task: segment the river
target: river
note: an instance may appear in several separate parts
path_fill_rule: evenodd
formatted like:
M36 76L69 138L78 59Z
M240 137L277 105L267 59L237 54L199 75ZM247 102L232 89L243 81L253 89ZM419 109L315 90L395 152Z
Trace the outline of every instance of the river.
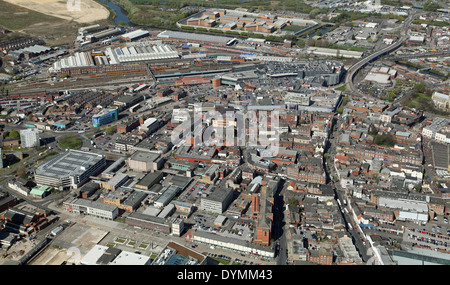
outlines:
M115 10L116 15L114 19L115 23L123 22L130 23L130 21L126 14L125 13L120 7L113 3L109 1L105 0L100 0L101 3L105 4L109 7Z

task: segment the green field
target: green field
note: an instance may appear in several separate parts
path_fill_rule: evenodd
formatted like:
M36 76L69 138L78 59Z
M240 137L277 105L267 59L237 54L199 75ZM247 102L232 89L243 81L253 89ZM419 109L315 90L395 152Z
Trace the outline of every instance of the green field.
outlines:
M61 148L65 148L76 149L81 148L82 144L82 140L78 137L74 136L67 136L62 138L61 138L58 143Z

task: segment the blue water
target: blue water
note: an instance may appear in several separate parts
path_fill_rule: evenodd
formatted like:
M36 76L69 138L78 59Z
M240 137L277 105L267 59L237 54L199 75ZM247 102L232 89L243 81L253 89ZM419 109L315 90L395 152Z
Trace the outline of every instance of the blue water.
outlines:
M130 22L129 18L127 16L120 7L113 3L109 1L105 0L99 0L103 3L106 3L107 6L115 10L116 14L116 16L114 19L114 20L116 24L121 21L128 23Z
M321 28L320 31L322 35L323 35L331 29L331 27L323 27L325 28ZM311 38L315 36L316 34L317 33L313 33L309 35L309 38Z

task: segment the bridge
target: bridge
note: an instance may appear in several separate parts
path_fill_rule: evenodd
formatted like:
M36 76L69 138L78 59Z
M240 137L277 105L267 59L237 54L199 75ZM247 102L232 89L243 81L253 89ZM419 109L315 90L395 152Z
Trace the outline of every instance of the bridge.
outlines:
M394 43L364 58L349 68L346 77L345 82L348 92L354 95L364 96L368 96L361 93L358 90L354 85L354 78L357 73L361 69L369 63L375 60L384 55L388 54L393 51L400 47L404 41L406 41L408 37L406 33L411 22L417 17L424 13L419 13L421 14L410 15L404 22L401 33L401 37Z

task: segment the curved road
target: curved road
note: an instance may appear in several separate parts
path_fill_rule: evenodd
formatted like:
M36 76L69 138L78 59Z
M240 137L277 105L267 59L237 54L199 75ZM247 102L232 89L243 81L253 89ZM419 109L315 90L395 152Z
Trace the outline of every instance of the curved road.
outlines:
M394 43L366 57L349 68L346 76L345 83L348 90L353 94L361 96L368 96L367 94L363 94L359 92L357 88L355 87L353 82L354 78L358 71L362 68L368 63L376 59L380 56L393 51L400 47L403 42L408 39L407 32L409 26L414 19L424 13L414 14L409 16L404 22L401 32L401 37Z

